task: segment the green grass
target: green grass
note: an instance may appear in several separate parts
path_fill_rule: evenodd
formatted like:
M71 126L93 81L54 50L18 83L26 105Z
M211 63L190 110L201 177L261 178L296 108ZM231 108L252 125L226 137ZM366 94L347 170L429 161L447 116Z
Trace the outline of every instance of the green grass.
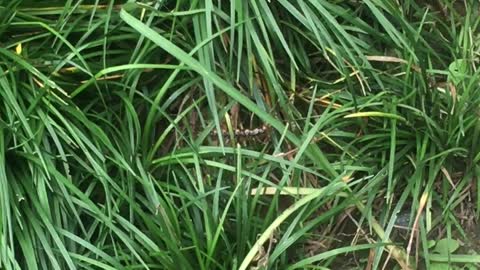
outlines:
M312 0L192 1L56 1L0 0L0 269L416 269L476 269L480 262L475 225L480 215L480 91L479 61L480 53L480 4L475 1ZM262 130L261 134L243 138L238 130Z

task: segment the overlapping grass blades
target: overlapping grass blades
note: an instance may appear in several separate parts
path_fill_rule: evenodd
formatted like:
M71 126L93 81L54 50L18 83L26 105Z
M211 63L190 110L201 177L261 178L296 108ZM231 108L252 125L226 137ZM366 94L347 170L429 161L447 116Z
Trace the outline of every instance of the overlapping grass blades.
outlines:
M442 0L431 6L423 1L315 1L311 0L193 1L0 1L0 268L5 269L257 269L279 269L356 267L378 269L395 265L408 269L417 263L428 268L435 262L479 263L478 256L455 254L445 257L430 252L428 241L438 236L437 232L446 230L446 237L468 240L471 232L456 213L470 197L477 209L473 214L478 220L478 189L474 189L479 174L480 146L478 52L479 3L468 1L462 6ZM406 212L419 233L411 238L420 242L416 251L410 243L395 243L399 214ZM268 125L267 136L252 139L234 138L234 128L253 128ZM406 251L419 256L419 261L407 257ZM354 255L365 260L349 261ZM225 127L229 136L221 136Z

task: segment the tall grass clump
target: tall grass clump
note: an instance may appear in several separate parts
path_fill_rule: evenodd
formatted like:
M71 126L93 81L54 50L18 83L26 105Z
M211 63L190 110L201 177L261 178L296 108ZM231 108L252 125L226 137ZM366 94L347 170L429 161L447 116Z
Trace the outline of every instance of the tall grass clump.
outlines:
M0 269L386 269L476 269L480 261L476 221L479 217L480 133L480 78L478 68L480 48L480 4L476 1L313 0L189 1L164 1L0 0Z

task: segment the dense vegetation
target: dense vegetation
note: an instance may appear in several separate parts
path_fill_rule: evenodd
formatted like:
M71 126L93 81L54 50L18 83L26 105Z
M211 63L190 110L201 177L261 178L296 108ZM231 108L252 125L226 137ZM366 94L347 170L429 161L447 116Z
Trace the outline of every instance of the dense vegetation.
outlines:
M309 0L84 1L80 0L50 1L0 0L0 269L440 269L477 269L479 201L480 149L480 77L477 69L480 54L479 1Z

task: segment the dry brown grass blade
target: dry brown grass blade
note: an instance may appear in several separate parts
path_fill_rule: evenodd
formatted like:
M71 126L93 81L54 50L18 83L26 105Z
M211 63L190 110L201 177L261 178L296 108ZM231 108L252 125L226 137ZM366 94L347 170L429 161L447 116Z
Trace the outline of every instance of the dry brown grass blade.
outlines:
M409 62L405 60L397 57L387 56L366 56L366 59L370 61L377 62L397 63L407 64L408 66ZM412 64L411 68L417 72L421 72L421 70L419 66L415 65Z
M412 246L415 235L418 239L418 234L419 230L418 229L418 225L421 215L422 214L428 199L429 193L425 191L420 200L419 205L415 219L410 237L406 251L407 253L407 265L409 262L409 255L411 251Z

